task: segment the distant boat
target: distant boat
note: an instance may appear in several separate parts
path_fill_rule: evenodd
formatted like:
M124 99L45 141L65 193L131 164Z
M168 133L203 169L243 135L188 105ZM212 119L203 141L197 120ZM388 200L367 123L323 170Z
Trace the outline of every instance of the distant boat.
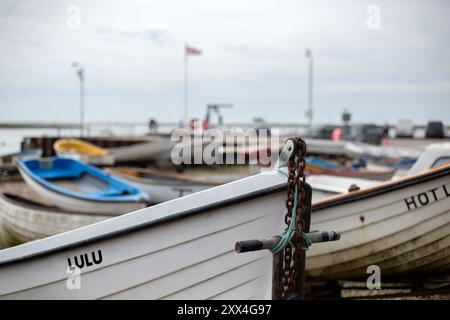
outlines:
M147 195L136 188L131 186L120 180L112 177L103 171L73 159L67 158L56 157L42 159L24 160L18 161L17 165L20 172L25 181L33 190L53 204L64 209L87 213L95 212L104 214L115 215L119 213L125 213L145 207L145 204L149 199Z
M146 142L140 142L128 145L110 148L105 149L80 139L60 139L55 142L53 147L57 154L61 156L70 157L88 163L95 165L106 165L108 166L120 163L135 162L147 162L159 164L165 164L171 160L171 155L174 148L183 148L186 144L174 142L166 137L148 137L150 141ZM196 144L192 144L193 149Z
M7 246L11 246L51 236L97 222L112 217L109 215L103 215L95 213L88 214L75 212L62 209L55 206L50 206L26 199L20 196L6 193L0 193L0 220L2 220L1 241Z
M109 153L114 159L114 163L137 162L150 162L158 164L164 164L171 163L172 152L178 153L178 150L186 149L190 147L192 156L193 157L197 147L200 147L200 153L202 150L202 146L206 143L200 139L185 143L172 141L168 138L160 137L152 137L154 141L148 142L142 142L130 145L111 148L107 149Z
M113 157L115 163L132 162L136 162L143 161L152 162L169 161L170 159L172 149L176 144L168 139L162 139L157 141L138 143L134 144L125 146L111 148L107 150Z
M0 155L0 182L16 181L20 181L21 177L19 172L16 166L16 161L22 159L29 159L40 158L43 152L41 148L34 148L20 151L10 152L4 153Z
M150 195L152 203L160 203L217 186L223 184L243 178L250 175L250 170L240 171L234 170L224 166L223 170L213 170L209 169L201 170L194 170L190 173L183 173L169 172L153 169L119 167L107 169L112 175L117 177L136 187Z
M114 165L114 158L109 154L108 150L95 145L83 140L79 139L59 139L54 143L53 148L58 156L70 157L84 162L96 165Z
M379 184L379 182L375 180L367 179L367 177L349 176L342 176L318 173L308 176L306 181L313 187L313 201L329 196L337 194L346 193L351 189L361 189ZM417 174L432 168L438 165L450 162L450 143L439 143L429 145L408 170L406 170L399 166L401 169L396 171L394 176L390 179L397 179L404 176L409 176ZM380 171L386 170L386 167L381 167ZM406 164L411 160L407 160Z
M363 178L377 180L386 180L391 178L395 172L395 170L390 168L385 168L375 169L370 170L363 168L349 168L342 165L338 163L333 162L314 157L307 157L306 162L306 169L308 173L313 174L318 174L338 176L349 177Z
M389 158L393 159L404 158L417 158L422 153L423 149L419 148L405 147L379 146L362 143L356 143L348 141L337 141L321 139L311 139L309 138L305 140L308 147L308 154L326 155L330 156L352 158L358 158L365 155L376 158Z
M28 149L19 151L11 152L5 154L1 154L0 157L0 166L14 166L15 162L16 161L22 159L29 159L40 158L43 152L41 148L31 148L33 149Z
M124 180L151 195L152 203L160 203L236 180L255 173L257 170L246 170L235 171L229 169L235 166L216 167L214 171L209 170L195 170L190 173L181 173L162 171L157 169L126 167L117 167L106 170L112 174ZM364 188L376 184L378 179L385 180L391 177L394 173L392 169L384 167L378 170L371 170L351 169L337 163L313 157L307 157L307 171L314 174L308 175L306 179L311 186L313 191L312 196L314 201L329 196L347 192L352 188ZM419 160L421 170L411 170L410 175L430 168L436 160L450 158L450 144L441 144L428 147Z
M108 154L108 151L105 149L80 139L60 139L55 142L53 146L56 152L63 154L75 152L73 153L80 153L85 154L89 156L104 156Z

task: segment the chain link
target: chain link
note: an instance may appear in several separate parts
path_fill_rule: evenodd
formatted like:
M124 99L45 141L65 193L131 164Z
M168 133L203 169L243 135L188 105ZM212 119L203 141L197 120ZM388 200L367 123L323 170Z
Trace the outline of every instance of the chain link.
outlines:
M289 226L292 216L295 194L295 186L297 186L298 193L297 212L296 231L291 243L284 248L283 255L283 268L282 291L282 297L285 299L292 295L295 291L296 282L299 274L300 263L302 258L303 239L302 235L304 224L305 198L306 196L304 187L305 181L304 171L306 166L305 156L306 150L306 144L301 138L296 137L292 139L294 146L294 153L288 161L288 174L287 191L285 223Z

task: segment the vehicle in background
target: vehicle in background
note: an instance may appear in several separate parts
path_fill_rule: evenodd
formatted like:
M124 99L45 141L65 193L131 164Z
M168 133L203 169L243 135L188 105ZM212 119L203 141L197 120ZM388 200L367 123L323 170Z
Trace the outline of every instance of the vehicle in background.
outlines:
M342 140L354 141L359 142L372 144L379 145L385 135L385 127L372 124L355 124L350 126L330 125L325 125L317 126L313 127L310 131L308 137L316 139L324 139L331 140L334 129L340 128L342 135Z
M335 129L341 126L337 125L319 125L321 126L317 126L313 127L310 133L311 138L320 139L331 139L332 134Z
M443 123L440 121L431 121L427 123L425 137L428 138L444 138L445 134L444 127Z
M385 135L385 131L384 127L373 124L358 124L351 126L350 132L350 136L348 140L365 143L373 144L377 145L381 144L382 140Z
M398 123L396 129L396 137L399 138L412 138L414 133L414 129L415 129L413 122L410 120L405 119L401 119Z

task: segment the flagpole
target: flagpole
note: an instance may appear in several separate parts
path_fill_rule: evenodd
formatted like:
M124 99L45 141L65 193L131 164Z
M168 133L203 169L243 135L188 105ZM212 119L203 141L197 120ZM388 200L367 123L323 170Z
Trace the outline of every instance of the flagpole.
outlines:
M185 44L184 53L184 118L185 125L188 125L188 59L187 48L187 44Z
M313 55L311 50L306 48L305 52L305 56L309 59L309 67L308 84L309 82L308 91L308 105L307 116L309 119L309 127L311 128L313 124L313 119L314 115L313 110Z

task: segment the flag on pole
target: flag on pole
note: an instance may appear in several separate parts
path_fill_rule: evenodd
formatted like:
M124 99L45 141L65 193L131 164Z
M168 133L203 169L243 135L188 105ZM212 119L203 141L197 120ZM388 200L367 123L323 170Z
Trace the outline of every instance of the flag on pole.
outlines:
M202 54L201 50L198 49L190 46L189 45L185 45L185 54L188 55L200 55Z
M305 52L305 57L307 58L311 58L312 57L312 53L310 49L306 49Z

